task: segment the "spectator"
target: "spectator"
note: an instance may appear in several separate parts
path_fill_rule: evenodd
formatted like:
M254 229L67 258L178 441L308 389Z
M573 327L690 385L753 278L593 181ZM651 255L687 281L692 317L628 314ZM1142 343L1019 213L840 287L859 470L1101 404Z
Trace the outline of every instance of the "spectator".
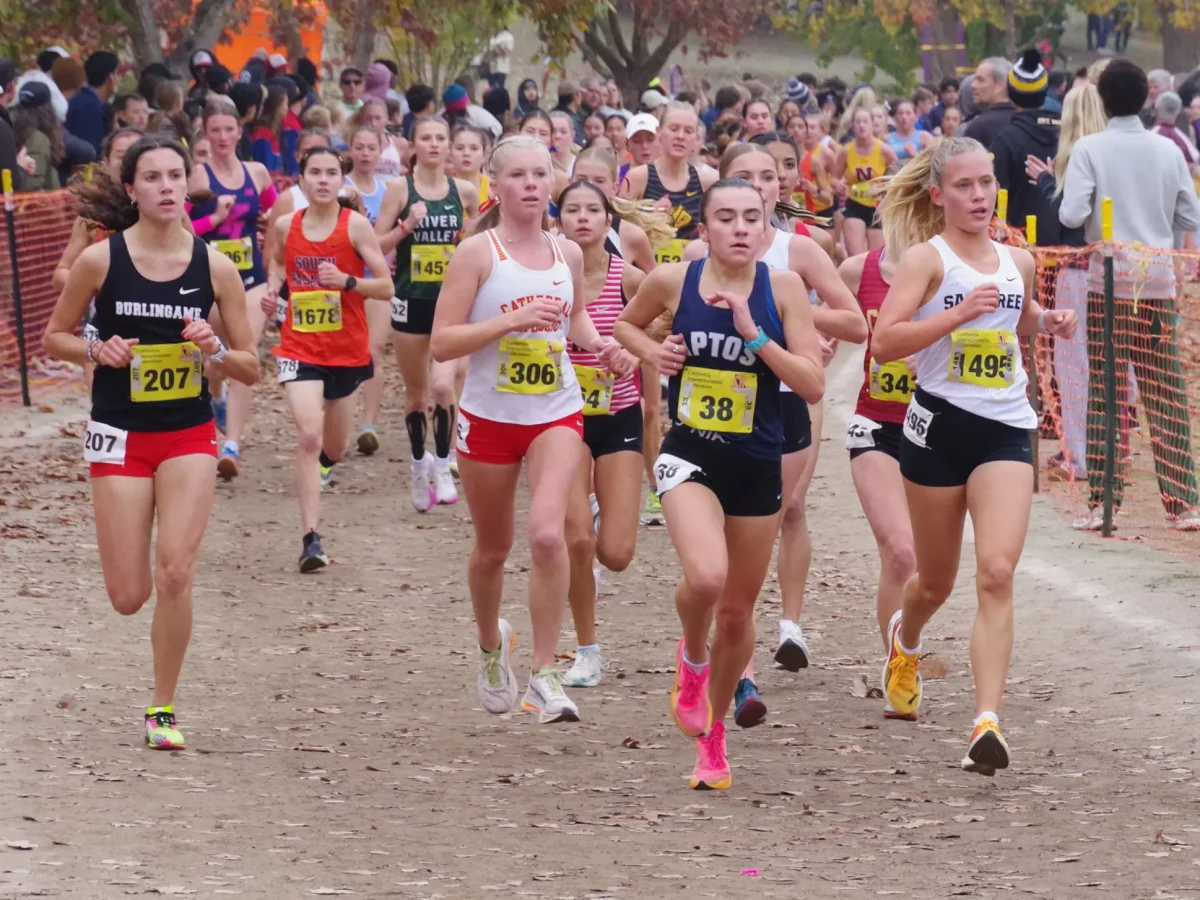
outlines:
M605 100L603 79L596 76L589 76L582 81L583 99L578 114L581 121L585 119L602 106Z
M65 120L67 112L67 101L55 82L51 74L54 64L59 60L69 56L65 50L59 46L55 46L43 51L37 56L35 68L23 73L17 83L18 94L25 84L35 81L45 84L50 91L52 105L60 121Z
M408 114L408 105L404 95L396 90L396 86L399 73L396 63L391 60L381 58L374 61L375 63L383 66L389 71L389 80L387 93L384 99L397 102L401 108L401 116Z
M381 63L377 62L371 64L365 73L363 97L374 97L386 101L388 98L392 75L389 69Z
M29 81L19 90L17 104L13 110L12 124L16 142L35 162L37 168L26 178L24 189L31 191L54 190L60 187L57 168L65 159L62 126L53 107L49 88L40 81Z
M1198 159L1196 148L1178 127L1176 123L1182 111L1182 102L1178 94L1173 91L1166 91L1158 96L1155 101L1156 123L1152 130L1172 141L1182 152L1190 172L1195 173Z
M540 110L539 102L540 98L536 81L530 77L520 83L517 93L515 115L519 119Z
M485 130L492 134L493 139L499 139L504 132L499 121L482 107L474 102L476 83L470 75L462 75L454 81L465 90L468 102L465 117L466 124Z
M1061 114L1065 95L1072 85L1072 79L1068 72L1062 71L1051 71L1048 80L1048 90L1043 106L1046 111L1056 114Z
M188 92L189 99L204 101L208 93L207 70L216 62L208 50L200 49L193 53L189 62L189 67L193 80Z
M994 139L1009 123L1015 114L1015 108L1008 98L1007 87L1011 65L1003 58L995 57L986 59L977 66L971 86L975 106L979 108L979 114L968 122L964 132L965 136L977 140L990 150Z
M1109 119L1106 130L1078 140L1068 162L1059 219L1068 229L1083 225L1089 243L1101 239L1101 197L1113 198L1113 238L1121 245L1115 258L1115 297L1117 326L1111 350L1116 357L1116 372L1125 372L1131 361L1148 424L1158 483L1171 529L1200 531L1200 516L1186 390L1176 337L1178 318L1175 306L1176 277L1171 252L1177 232L1191 233L1200 228L1200 206L1188 168L1177 149L1161 137L1145 130L1139 118L1149 92L1146 74L1129 60L1115 58L1098 77L1097 88ZM1088 457L1093 463L1104 458L1104 303L1102 270L1096 255L1089 270L1087 327L1089 352ZM1104 473L1094 464L1089 465L1089 514L1076 522L1077 528L1093 530L1100 528ZM1118 508L1124 496L1121 469L1115 473L1114 500ZM1138 176L1130 177L1135 163Z
M174 80L174 76L170 69L163 63L155 62L147 65L143 70L139 78L136 93L145 98L153 105L159 83L160 84Z
M16 141L11 118L7 108L14 100L17 94L16 83L17 73L12 63L6 59L0 58L0 169L9 169L12 173L14 190L24 190L25 174L18 162L18 154L19 146Z
M980 111L975 104L973 87L974 75L970 73L961 80L957 104L962 116L963 125L976 117ZM963 128L958 130L962 132Z
M647 89L640 98L639 112L651 114L661 121L663 115L670 101L660 91L653 89ZM746 103L754 102L753 98ZM768 117L770 115L768 106ZM745 104L741 107L744 110Z
M558 89L558 103L554 110L565 112L572 117L573 127L575 134L575 143L579 145L584 144L582 125L582 119L579 114L582 106L583 93L574 83L565 80L560 82Z
M1155 69L1147 73L1148 93L1146 105L1139 114L1141 121L1146 128L1151 129L1156 125L1156 99L1165 92L1172 90L1173 86L1173 77L1170 72L1163 69Z
M1035 215L1041 220L1046 216L1046 207L1036 186L1030 183L1026 170L1026 157L1033 156L1039 159L1049 159L1056 153L1059 137L1059 117L1042 108L1048 91L1048 74L1042 64L1041 53L1034 48L1026 51L1013 67L1008 77L1007 96L1018 110L1009 123L992 141L991 150L993 154L995 174L1000 187L1008 191L1008 224L1024 229L1027 215Z
M286 57L279 53L273 53L268 56L267 61L266 73L268 82L276 78L288 76L289 63Z
M410 111L404 118L402 125L402 132L404 137L411 140L412 129L417 120L436 115L436 93L431 86L419 83L411 86L406 92L406 98Z
M930 112L929 118L935 132L942 127L942 120L945 110L950 107L958 104L960 89L960 83L958 79L949 77L942 80L938 89L938 101Z
M264 165L268 172L276 173L282 171L282 156L280 144L280 136L283 123L287 110L287 91L276 85L267 88L267 94L260 111L251 128L250 138L251 144L251 159Z
M506 128L510 120L511 104L511 99L506 88L502 87L493 87L484 94L482 107L501 124L502 129Z
M342 71L339 78L341 97L338 102L342 115L342 120L346 119L362 106L365 81L363 73L357 66L347 66Z
M318 86L320 81L320 76L316 66L312 61L305 56L296 61L295 67L297 76L301 79L306 97L305 111L314 106L319 104Z
M122 128L134 128L145 131L148 125L150 112L149 105L146 99L138 94L125 92L117 94L112 101L113 119L114 130Z
M1200 147L1200 90L1191 95L1187 102L1185 109L1185 116L1189 126L1189 134L1192 141L1196 146Z
M931 115L937 101L935 94L927 87L918 87L913 92L911 99L917 116L916 129L933 134L935 130Z
M84 64L85 76L88 83L68 102L68 112L65 124L69 131L92 146L94 153L99 154L101 145L109 129L109 110L106 103L114 94L117 82L118 57L109 51L97 51L89 56Z
M454 82L445 91L442 98L444 107L443 114L448 123L451 133L458 124L467 124L467 110L470 103L470 99L465 88Z
M261 85L265 83L267 76L267 54L265 49L259 48L247 62L237 79L239 83L256 85Z
M69 57L64 57L56 61L51 70L52 77L57 87L69 104L70 99L87 83L83 65L80 60Z
M230 96L234 83L233 73L226 67L218 63L215 63L206 69L205 76L208 93Z
M493 89L505 87L507 78L510 73L512 56L515 48L515 38L509 30L504 29L490 39L485 56L488 69L487 78L489 84Z
M247 162L253 160L253 141L251 135L252 125L258 120L263 102L263 89L259 86L246 83L238 83L232 87L229 98L233 103L238 115L241 129L241 134L235 151L238 159Z
M943 109L941 132L941 137L952 137L956 136L962 125L963 119L963 113L956 104Z
M601 113L608 117L615 115L619 116L627 123L634 115L628 110L624 108L624 99L620 88L615 81L608 81L605 86L605 103L601 108Z

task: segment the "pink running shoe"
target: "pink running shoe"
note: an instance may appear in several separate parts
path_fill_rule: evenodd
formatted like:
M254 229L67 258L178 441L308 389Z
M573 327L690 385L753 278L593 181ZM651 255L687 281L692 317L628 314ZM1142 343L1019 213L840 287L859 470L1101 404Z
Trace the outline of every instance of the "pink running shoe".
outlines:
M697 790L724 790L729 788L732 782L731 773L726 754L725 737L725 730L723 722L716 722L709 733L696 739L697 761L690 780L691 788Z
M684 662L684 642L682 638L678 644L676 662L676 679L670 695L670 704L672 715L677 725L684 734L690 737L699 737L711 729L713 716L708 694L709 669L707 665L702 673L697 673Z

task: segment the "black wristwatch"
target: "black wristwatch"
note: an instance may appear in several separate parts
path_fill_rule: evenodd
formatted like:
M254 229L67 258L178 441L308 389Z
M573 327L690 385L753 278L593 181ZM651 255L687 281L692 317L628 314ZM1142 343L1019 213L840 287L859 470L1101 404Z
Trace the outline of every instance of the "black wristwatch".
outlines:
M357 277L350 275L347 279L343 288L343 290L348 291L352 291L355 287L357 283Z

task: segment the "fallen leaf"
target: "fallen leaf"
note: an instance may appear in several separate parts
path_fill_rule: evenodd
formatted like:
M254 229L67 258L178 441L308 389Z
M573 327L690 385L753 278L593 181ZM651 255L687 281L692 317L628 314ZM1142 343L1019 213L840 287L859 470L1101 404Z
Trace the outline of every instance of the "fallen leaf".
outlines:
M851 688L851 692L854 697L862 699L881 699L883 695L881 689L876 686L868 686L865 676L860 674L853 677Z
M945 678L948 673L948 668L945 662L936 656L929 654L921 658L920 665L920 671L923 679L938 679Z
M1079 861L1081 857L1078 855L1072 855L1052 859L1052 863L1067 863Z
M26 851L36 849L37 845L26 841L6 841L5 845L7 848Z
M968 814L961 814L954 817L954 821L961 823L970 823L984 821L984 816Z

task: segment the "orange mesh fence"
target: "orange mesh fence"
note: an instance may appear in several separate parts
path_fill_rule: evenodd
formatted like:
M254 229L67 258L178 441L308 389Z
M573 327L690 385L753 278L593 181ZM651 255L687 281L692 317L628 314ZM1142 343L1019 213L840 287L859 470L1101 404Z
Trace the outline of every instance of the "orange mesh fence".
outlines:
M31 399L34 405L82 377L82 371L77 367L47 358L42 346L42 337L59 292L52 287L52 275L70 236L75 215L73 197L67 190L15 195L14 217L21 302ZM16 311L8 229L5 217L0 217L0 410L22 403Z
M1114 447L1115 463L1111 487L1115 537L1142 539L1200 557L1200 531L1183 530L1200 514L1196 469L1200 438L1196 415L1200 402L1200 251L1157 251L1139 245L1113 244L1113 327L1111 344L1105 342L1104 248L1035 248L1038 302L1049 308L1075 310L1080 326L1073 341L1039 335L1030 365L1036 370L1041 431L1041 485L1051 491L1077 527L1096 528L1104 497L1106 450ZM1115 371L1116 416L1109 419L1105 403L1105 355L1111 355Z

